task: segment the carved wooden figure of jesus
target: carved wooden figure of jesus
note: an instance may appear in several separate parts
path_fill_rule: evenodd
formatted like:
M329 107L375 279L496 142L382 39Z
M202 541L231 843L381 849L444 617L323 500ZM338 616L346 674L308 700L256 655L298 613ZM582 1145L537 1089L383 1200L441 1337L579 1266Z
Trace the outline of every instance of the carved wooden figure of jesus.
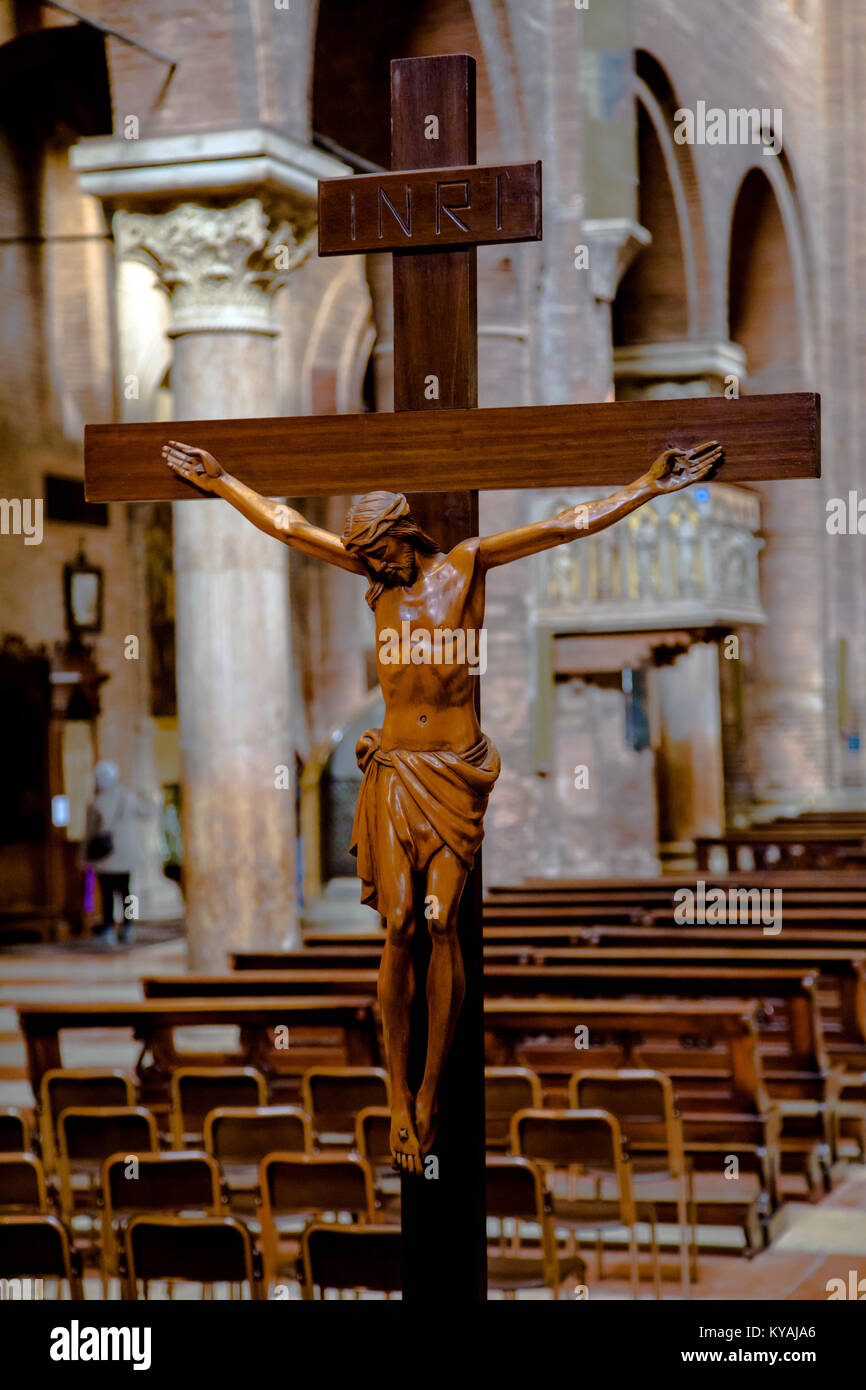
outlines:
M687 451L666 449L643 476L606 498L563 511L556 517L495 535L463 540L446 554L415 524L403 495L376 491L361 498L348 513L342 538L308 523L296 510L263 497L231 475L207 451L173 441L162 451L169 468L188 482L224 498L261 530L297 549L368 579L367 600L376 618L378 674L386 709L383 729L364 733L355 750L363 775L354 821L352 848L362 884L362 899L380 913L386 932L378 989L392 1099L390 1144L395 1168L419 1175L435 1138L440 1078L464 995L463 961L457 934L457 907L481 840L488 798L500 770L499 754L479 727L475 698L478 640L484 619L486 571L605 529L659 494L676 491L711 475L722 459L722 448L713 441ZM411 1006L415 988L411 941L417 928L430 930L432 947L427 976L428 1029L425 1073L413 1096L407 1078ZM427 909L423 923L416 922L413 875L423 876ZM392 634L429 634L421 643L404 643L396 656ZM446 641L433 642L437 628Z

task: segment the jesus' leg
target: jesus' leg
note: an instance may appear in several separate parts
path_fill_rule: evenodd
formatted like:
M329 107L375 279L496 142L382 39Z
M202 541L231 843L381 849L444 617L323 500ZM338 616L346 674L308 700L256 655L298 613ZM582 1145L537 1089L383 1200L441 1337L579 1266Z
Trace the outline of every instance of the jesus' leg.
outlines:
M387 932L378 979L378 990L387 1066L391 1087L391 1122L390 1145L394 1167L410 1173L421 1173L420 1150L416 1132L413 1102L407 1079L411 1008L415 990L415 978L411 949L415 926L412 873L401 848L394 837L389 858L392 870L389 875L386 902L380 897L379 906Z
M457 931L458 907L468 872L465 865L444 845L430 861L427 878L427 901L431 915L428 919L432 948L427 974L428 1036L425 1072L415 1100L416 1130L422 1156L428 1153L434 1140L438 1121L438 1098L442 1070L465 994L464 966Z

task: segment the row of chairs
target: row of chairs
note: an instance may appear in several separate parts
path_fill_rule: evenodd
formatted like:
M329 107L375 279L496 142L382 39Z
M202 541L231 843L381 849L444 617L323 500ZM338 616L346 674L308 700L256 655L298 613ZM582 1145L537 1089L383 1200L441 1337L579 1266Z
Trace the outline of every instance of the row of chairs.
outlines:
M387 1074L382 1069L367 1067L326 1067L309 1069L302 1081L302 1112L308 1116L313 1145L318 1148L352 1145L358 1113L369 1108L388 1108L390 1098ZM262 1073L251 1067L178 1067L171 1080L170 1141L174 1148L207 1143L206 1118L214 1110L228 1108L258 1109L267 1105L267 1083ZM46 1072L41 1085L37 1109L43 1161L49 1173L58 1172L63 1144L58 1132L60 1115L66 1109L135 1107L137 1099L134 1084L122 1071L110 1069L59 1069ZM540 1078L530 1068L513 1067L488 1067L485 1072L487 1148L500 1149L509 1146L511 1116L520 1108L542 1108L544 1102ZM23 1111L0 1110L0 1151L33 1150L36 1139ZM659 1121L669 1124L674 1108L671 1088L664 1088L656 1107ZM620 1073L607 1071L603 1076L614 1077Z
M275 1153L268 1153L257 1166L256 1191L261 1195L244 1219L260 1238L267 1282L294 1278L301 1232L307 1221L326 1217L366 1225L386 1224L370 1162L356 1154ZM228 1216L231 1202L222 1171L211 1155L196 1151L125 1151L110 1155L102 1165L97 1216L100 1232L100 1266L104 1296L108 1295L110 1280L123 1276L123 1234L129 1222L142 1214ZM488 1198L491 1222L529 1222L544 1233L541 1245L551 1269L555 1269L552 1220L553 1208L538 1166L523 1158L502 1156L490 1158ZM0 1155L0 1190L4 1215L22 1219L26 1215L51 1215L42 1165L34 1154ZM64 1226L73 1231L72 1213L64 1211ZM375 1118L387 1120L387 1111ZM504 1228L498 1234L505 1241Z
M657 1278L655 1199L675 1205L685 1288L696 1269L694 1189L670 1080L660 1072L584 1072L572 1077L568 1111L544 1111L538 1075L521 1068L491 1068L487 1074L488 1145L536 1159L552 1189L557 1219L580 1215L584 1222L592 1212L584 1172L594 1171L595 1218L625 1227L630 1233L632 1280L637 1280L635 1237L639 1207L649 1215L654 1272ZM293 1106L208 1106L230 1094L260 1101L265 1098L264 1078L252 1068L220 1069L181 1069L174 1080L171 1133L174 1144L193 1143L202 1133L206 1153L219 1162L224 1208L240 1216L255 1213L265 1199L260 1189L260 1158L275 1151L312 1155L327 1127L351 1128L353 1106L387 1091L384 1073L363 1069L322 1069L304 1078L304 1096L319 1121L316 1135L309 1113ZM87 1207L93 1215L103 1200L102 1167L107 1155L158 1153L156 1119L144 1106L59 1106L72 1099L98 1094L133 1101L132 1084L120 1073L57 1073L47 1075L40 1096L44 1147L56 1153L61 1213L67 1221ZM354 1118L354 1132L329 1135L370 1163L375 1187L370 1219L399 1219L399 1185L389 1166L389 1115L386 1106L365 1106ZM46 1186L32 1154L19 1165L18 1195L44 1209ZM593 1128L576 1111L607 1111L619 1129L604 1120ZM7 1166L1 1185L12 1198L11 1169ZM26 1144L26 1119L19 1115L19 1143ZM599 1274L603 1246L598 1240ZM645 1199L635 1203L635 1189Z
M268 1087L264 1073L251 1066L178 1067L171 1076L168 1138L175 1149L203 1142L206 1115L220 1107L262 1107L268 1105ZM355 1115L366 1106L389 1106L390 1094L386 1071L372 1067L321 1067L308 1069L302 1080L302 1110L309 1116L317 1146L344 1144L352 1139ZM129 1108L137 1104L136 1088L127 1074L115 1069L51 1069L44 1074L40 1087L37 1115L43 1162L50 1173L60 1170L61 1142L58 1123L62 1111L84 1107ZM8 1110L0 1113L0 1149L31 1148L33 1136L25 1116ZM27 1143L17 1144L15 1134L24 1124Z
M205 1156L182 1151L160 1155L154 1116L142 1106L86 1107L67 1107L57 1118L61 1214L68 1220L87 1207L103 1229L101 1260L104 1283L117 1272L113 1212L123 1207L127 1219L143 1204L163 1211L168 1204L158 1180L152 1198L145 1200L140 1181L141 1158L215 1159L213 1202L180 1187L181 1210L200 1204L212 1213L256 1214L261 1206L273 1212L283 1206L295 1216L328 1209L368 1223L398 1218L398 1185L389 1168L389 1113L386 1107L365 1107L356 1118L352 1162L365 1164L365 1179L359 1190L356 1169L345 1181L322 1194L321 1179L331 1182L342 1170L339 1161L327 1169L328 1155L314 1155L310 1116L295 1107L219 1107L204 1117ZM551 1188L551 1211L558 1223L584 1228L591 1218L598 1233L606 1223L628 1231L633 1286L637 1288L637 1225L640 1209L648 1216L656 1287L658 1291L655 1200L676 1204L684 1289L696 1267L694 1195L670 1080L661 1074L646 1072L587 1072L574 1076L568 1111L543 1110L538 1076L520 1069L496 1069L488 1078L489 1127L506 1120L512 1153L536 1160ZM46 1186L37 1157L20 1155L17 1187L7 1161L0 1188L18 1209L47 1207ZM318 1167L319 1184L301 1183L297 1164L288 1189L279 1197L261 1185L268 1155L276 1151L325 1160ZM125 1205L111 1184L129 1176L130 1167L136 1178L135 1202ZM277 1268L276 1246L271 1250L270 1269ZM78 1178L86 1184L77 1194L72 1184ZM602 1244L597 1242L600 1274ZM112 1154L110 1175L105 1160Z
M118 1278L123 1298L148 1297L151 1283L190 1280L211 1289L217 1284L228 1284L231 1296L258 1298L298 1280L304 1299L331 1288L395 1291L400 1288L399 1227L378 1224L369 1164L355 1156L273 1154L262 1160L260 1180L265 1198L258 1227L222 1212L219 1176L212 1158L202 1153L116 1155L106 1162L104 1174L103 1296L108 1296L110 1279ZM487 1183L490 1236L488 1265L491 1286L513 1296L521 1289L548 1288L558 1297L565 1282L584 1284L585 1263L572 1242L564 1250L556 1238L554 1209L539 1166L523 1157L497 1156L488 1158ZM82 1260L65 1223L45 1212L0 1216L0 1275L6 1279L53 1278L67 1282L70 1298L82 1298Z
M213 1296L216 1286L227 1285L232 1297L263 1298L265 1291L259 1254L246 1224L232 1217L135 1216L124 1229L122 1298L130 1300L149 1297L154 1282L166 1285L170 1294L180 1281L193 1281ZM303 1299L314 1299L332 1288L342 1297L345 1289L383 1292L388 1299L401 1287L400 1230L393 1227L346 1227L312 1222L302 1232L297 1273ZM54 1215L0 1216L0 1269L9 1286L48 1280L66 1288L68 1299L80 1301L85 1297L81 1259L64 1224Z

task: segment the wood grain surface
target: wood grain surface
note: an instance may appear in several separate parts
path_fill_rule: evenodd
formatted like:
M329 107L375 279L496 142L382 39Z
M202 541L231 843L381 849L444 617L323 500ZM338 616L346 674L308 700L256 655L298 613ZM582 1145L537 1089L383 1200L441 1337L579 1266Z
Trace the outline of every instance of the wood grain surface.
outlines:
M537 162L529 164L438 168L319 181L318 208L318 253L320 257L411 249L434 249L539 240L542 234L541 165Z
M85 482L88 501L179 499L204 496L175 476L162 461L160 448L172 438L211 450L227 470L266 495L296 497L383 489L408 492L565 486L619 486L638 476L666 446L688 447L716 438L725 448L725 460L717 475L719 481L740 482L820 476L820 398L812 392L726 399L708 398L485 409L451 408L421 410L405 404L398 412L332 416L93 425L85 429ZM457 391L457 374L447 363L470 358L469 327L447 346L431 344L405 295L399 300L411 359L399 376L412 384L430 363L440 367L442 388ZM470 250L404 258L421 264L475 256ZM434 294L437 271L424 267ZM470 294L471 266L460 276Z

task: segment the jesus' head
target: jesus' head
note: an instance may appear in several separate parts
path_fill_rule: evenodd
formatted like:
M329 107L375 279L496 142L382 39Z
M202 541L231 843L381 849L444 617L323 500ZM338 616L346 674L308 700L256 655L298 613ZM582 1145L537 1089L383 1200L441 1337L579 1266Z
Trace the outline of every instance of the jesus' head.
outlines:
M373 581L366 597L372 609L385 588L411 585L417 577L417 551L432 555L440 551L437 543L421 529L412 517L405 496L385 491L376 491L365 495L348 511L342 537L345 549L360 558Z

